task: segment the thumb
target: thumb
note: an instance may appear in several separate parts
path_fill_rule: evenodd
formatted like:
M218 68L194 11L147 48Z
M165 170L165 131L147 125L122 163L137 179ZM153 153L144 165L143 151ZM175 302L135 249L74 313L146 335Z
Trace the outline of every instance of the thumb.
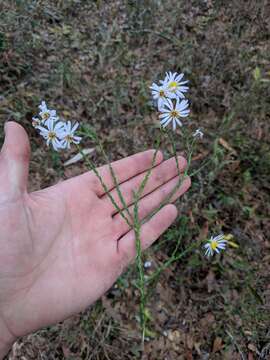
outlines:
M27 184L29 167L30 147L28 136L23 127L15 122L11 121L5 124L5 140L0 155L0 192L4 191L9 199L18 196L27 191Z

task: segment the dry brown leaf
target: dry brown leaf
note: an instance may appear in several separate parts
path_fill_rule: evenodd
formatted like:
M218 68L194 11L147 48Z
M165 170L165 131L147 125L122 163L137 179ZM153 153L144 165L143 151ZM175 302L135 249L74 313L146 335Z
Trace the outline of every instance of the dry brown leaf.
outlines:
M188 334L186 334L186 345L188 349L192 350L194 346L194 341L192 335Z
M189 350L187 351L185 357L186 355L186 360L193 360L193 356L191 351Z
M115 310L111 304L110 300L105 296L102 296L101 301L102 299L102 304L106 311L108 315L112 317L115 321L119 322L121 321L121 317L119 313L119 311L115 311Z
M168 339L172 342L174 342L179 343L185 341L183 340L184 334L178 330L171 330L169 331L168 332Z
M215 280L215 275L213 271L211 270L209 270L207 277L206 275L206 279L207 285L208 293L210 293L214 290Z
M209 326L210 325L214 323L215 322L215 318L213 314L211 313L207 313L200 321L201 326L204 328L208 328Z
M216 337L214 341L213 346L212 352L215 353L221 350L223 346L222 343L222 339L220 337Z
M207 220L206 220L200 230L200 232L198 238L200 240L202 240L206 239L209 231L209 224Z
M257 350L255 345L251 343L248 344L248 349L256 353Z
M194 345L195 350L197 351L198 355L201 355L200 345L202 345L198 342L195 342Z
M193 157L192 156L192 161L200 160L205 158L209 153L209 151L205 150L207 151L204 151L198 154Z
M219 141L218 139L220 145L224 147L224 148L232 153L232 154L237 155L237 153L230 145L225 139L221 138L219 138Z

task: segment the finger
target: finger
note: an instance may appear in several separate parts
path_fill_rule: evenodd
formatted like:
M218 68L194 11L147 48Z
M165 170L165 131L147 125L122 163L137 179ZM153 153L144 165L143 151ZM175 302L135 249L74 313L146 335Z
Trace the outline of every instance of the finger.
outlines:
M160 204L167 199L167 198L178 185L179 187L175 192L171 198L169 202L172 203L178 199L182 195L187 191L191 184L191 181L189 177L186 177L179 186L179 177L177 176L166 183L151 193L147 195L140 200L138 204L138 214L139 220L146 218L152 212L157 209ZM113 217L113 221L120 230L119 232L123 234L128 231L130 227L119 213L118 213ZM130 214L133 216L134 212L134 204L128 208ZM129 222L133 223L133 219ZM129 215L125 213L126 217Z
M28 175L30 152L30 146L28 136L23 127L16 122L10 121L5 124L5 140L0 155L1 160L0 165L0 178L1 190L5 188L7 192L5 196L9 198L14 198L26 191Z
M175 158L172 158L163 162L159 165L152 169L151 174L141 195L144 196L176 176L178 174L178 170L176 165ZM128 206L134 202L134 191L137 192L147 172L145 172L123 183L118 187L124 199L127 206ZM119 209L123 209L124 208L119 197L116 189L113 189L110 193L114 199ZM107 193L103 198L107 206L111 209L111 213L114 214L118 211L111 202L111 201ZM184 170L186 166L186 161L183 157L179 156L178 160L180 171Z
M154 241L158 239L161 234L170 226L175 219L177 215L177 209L175 205L169 204L163 208L147 222L142 225L140 234L142 250L148 248ZM126 235L119 240L118 245L118 252L124 266L126 266L136 255L136 248L135 235L134 230L130 230Z
M152 164L155 150L147 150L149 151L142 152L114 162L111 165L114 171L116 177L119 184L137 175L150 168ZM102 196L105 192L99 180L95 174L91 170L90 174L89 172L79 176L79 179L81 186L87 186L89 189L89 185L96 192L98 196ZM108 165L106 165L96 169L106 185L108 190L112 190L114 187L114 181L111 175L110 169ZM163 158L162 152L158 151L156 155L155 166L162 162Z

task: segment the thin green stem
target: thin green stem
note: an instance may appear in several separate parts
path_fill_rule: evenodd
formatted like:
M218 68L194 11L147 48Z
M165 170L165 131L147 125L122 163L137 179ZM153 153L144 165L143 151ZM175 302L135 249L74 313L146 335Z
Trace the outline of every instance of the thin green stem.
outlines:
M188 172L191 164L194 147L195 139L192 140L191 145L189 148L190 150L188 155L187 164L186 168L185 169L184 174L181 174L178 162L176 151L176 147L173 139L170 137L170 141L172 139L173 143L172 143L174 155L176 162L176 163L178 170L179 180L175 187L174 188L169 194L161 203L158 207L149 214L143 221L143 223L147 222L152 217L166 205L168 204L174 195L181 186L184 180L188 175Z
M97 137L98 144L101 151L109 167L110 172L119 198L125 211L126 211L130 218L131 218L131 215L125 200L121 192L119 187L119 183L117 179L116 175L112 166L104 149L102 144L98 138Z
M159 134L156 149L153 157L151 166L147 171L139 187L138 191L134 192L134 203L133 226L125 214L128 214L130 220L132 217L121 192L117 178L113 168L105 152L102 144L94 132L94 134L90 133L89 137L97 142L102 154L107 162L119 198L124 209L120 209L107 187L95 166L85 155L78 145L77 148L84 158L85 162L98 178L105 192L108 196L113 205L130 227L134 229L136 249L136 265L138 273L138 287L140 294L140 322L142 333L142 345L143 347L145 337L147 320L145 307L146 303L145 278L142 256L141 231L141 226L159 211L164 206L170 201L185 179L188 175L188 171L191 164L194 142L194 138L190 145L187 162L187 166L183 174L181 174L177 156L175 140L170 133L163 130ZM160 134L165 132L168 136L173 147L173 153L176 163L179 179L178 183L172 191L160 205L157 209L156 209L145 219L141 221L139 219L139 201L142 195L156 161L158 150L160 143ZM172 255L146 282L151 282L159 277L161 272L163 271L173 263L187 254L194 246L194 244L180 254L176 255L180 245L180 241L178 241Z
M138 284L138 288L140 292L140 323L142 334L142 346L143 348L145 338L146 326L146 321L145 306L146 302L145 289L145 280L143 263L142 258L142 251L140 234L141 228L141 223L139 219L139 201L144 189L151 174L153 168L155 164L159 146L160 142L160 136L158 136L158 139L155 152L152 161L151 166L148 170L143 179L137 192L134 192L134 230L135 234L136 254L136 264L139 277Z
M110 192L96 168L94 164L88 159L81 149L79 145L76 145L78 150L83 157L84 160L89 169L93 171L98 178L102 186L104 191L108 196L110 200L116 209L127 223L131 228L132 226L130 222L126 217L122 210L119 207L112 196Z
M194 243L191 245L181 253L179 255L175 256L175 254L171 257L164 263L147 279L147 283L149 283L154 280L156 279L156 277L160 275L160 273L170 266L170 265L176 261L177 261L185 256L195 248L199 245L196 243Z
M194 150L194 144L196 140L195 138L194 138L191 143L191 145L189 149L190 149L188 155L187 164L184 174L184 176L187 176L191 163L192 159L193 152Z
M198 173L205 167L212 162L212 159L211 159L207 161L203 164L197 169L190 174L188 175L191 177L195 176L197 173Z
M176 165L178 172L179 177L181 173L180 174L180 170L177 154L176 147L174 139L174 137L171 133L170 131L166 131L167 134L171 142L173 149L173 155L175 159Z
M159 206L148 215L142 222L143 223L147 222L150 219L166 205L168 204L174 195L180 187L181 186L183 182L184 176L181 178L180 178L177 184L167 197L161 202Z
M144 271L142 257L142 250L141 245L140 232L141 228L138 213L138 196L139 195L135 194L134 217L134 230L135 234L136 252L136 263L137 269L139 276L139 281L138 288L140 292L140 322L142 333L142 345L143 347L145 336L146 325L145 308L145 284Z
M147 171L146 175L145 175L143 180L140 185L138 192L138 200L139 200L141 196L149 178L151 174L153 168L155 164L158 151L158 150L160 143L160 137L159 135L155 151L151 164L151 166Z

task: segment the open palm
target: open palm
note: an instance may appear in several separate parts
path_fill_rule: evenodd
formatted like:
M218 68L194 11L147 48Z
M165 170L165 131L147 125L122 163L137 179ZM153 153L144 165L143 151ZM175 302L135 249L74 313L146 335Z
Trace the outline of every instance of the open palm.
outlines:
M8 122L6 128L6 136L0 157L0 319L14 336L20 336L63 319L81 310L99 298L114 282L135 255L135 246L134 233L115 209L96 176L92 171L62 182L54 186L32 193L27 193L28 164L30 152L28 138L22 127L14 122ZM174 158L163 162L162 154L158 153L155 166L139 203L139 215L142 220L161 203L178 182L177 171ZM150 150L118 161L112 164L120 184L121 191L132 213L133 192L140 184L146 170L151 167L154 151ZM142 248L146 248L162 234L174 220L177 214L176 207L171 204L162 208L158 213L141 227ZM119 207L123 208L115 190L108 166L103 166L98 170ZM174 196L173 201L188 189L190 182L188 177ZM186 162L181 156L179 160L180 168L184 169Z

